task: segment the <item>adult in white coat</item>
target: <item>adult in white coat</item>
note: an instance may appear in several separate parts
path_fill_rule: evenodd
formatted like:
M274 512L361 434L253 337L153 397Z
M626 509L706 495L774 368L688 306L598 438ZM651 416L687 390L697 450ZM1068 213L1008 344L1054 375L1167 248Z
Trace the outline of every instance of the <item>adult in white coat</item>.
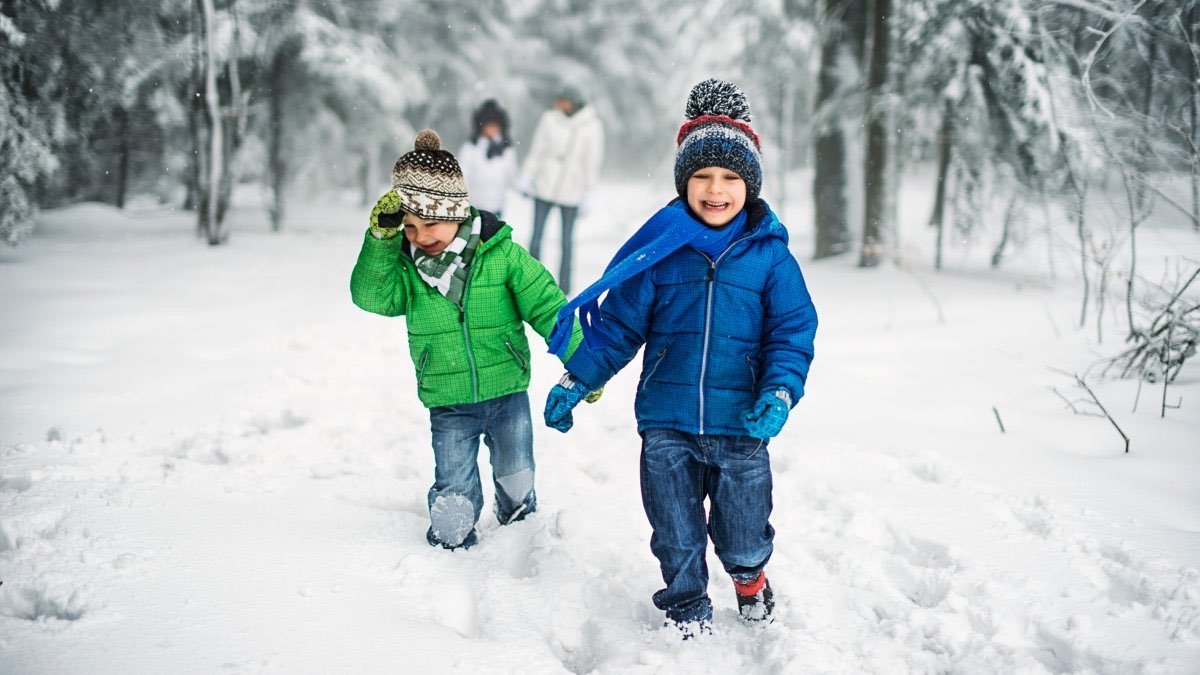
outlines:
M457 157L463 172L472 203L476 208L492 212L501 220L509 187L514 185L519 172L517 158L509 134L509 122L507 112L493 99L487 99L475 112L472 119L474 128L471 139L463 145Z
M522 191L534 198L533 230L529 251L535 257L540 259L541 242L547 218L552 208L558 206L562 224L562 251L558 283L566 293L570 293L573 228L577 216L587 211L589 200L598 182L604 154L604 133L602 124L593 107L586 104L580 91L569 86L560 90L551 109L543 114L537 126L521 179Z

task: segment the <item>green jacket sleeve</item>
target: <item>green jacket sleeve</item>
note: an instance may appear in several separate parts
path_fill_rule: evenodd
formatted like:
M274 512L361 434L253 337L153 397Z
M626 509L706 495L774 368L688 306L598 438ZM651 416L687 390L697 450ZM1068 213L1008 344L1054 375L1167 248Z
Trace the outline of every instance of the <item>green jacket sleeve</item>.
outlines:
M353 302L366 311L386 316L398 316L406 313L409 291L407 277L400 260L404 238L378 239L368 231L365 235L361 251L352 272L350 285Z
M506 253L508 264L507 284L515 299L522 319L533 327L538 334L547 340L555 324L558 312L566 303L566 298L548 270L519 245L510 241ZM571 339L564 359L564 363L574 353L582 339L582 332L579 323L575 318Z

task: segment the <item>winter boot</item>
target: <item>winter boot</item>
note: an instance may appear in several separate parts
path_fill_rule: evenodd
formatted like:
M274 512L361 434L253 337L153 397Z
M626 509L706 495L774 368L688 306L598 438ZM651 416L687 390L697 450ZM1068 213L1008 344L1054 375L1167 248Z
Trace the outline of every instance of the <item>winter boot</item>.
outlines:
M734 580L739 614L743 622L750 624L760 624L765 625L773 620L774 601L772 590L764 572L760 572L754 579L743 582Z
M460 543L454 545L439 540L435 535L431 526L427 531L427 541L430 545L435 547L440 546L445 549L449 550L464 549L469 549L477 543L477 535L473 528Z
M709 636L712 634L711 621L707 620L689 621L675 621L667 620L664 625L678 630L683 640L689 640L704 636Z

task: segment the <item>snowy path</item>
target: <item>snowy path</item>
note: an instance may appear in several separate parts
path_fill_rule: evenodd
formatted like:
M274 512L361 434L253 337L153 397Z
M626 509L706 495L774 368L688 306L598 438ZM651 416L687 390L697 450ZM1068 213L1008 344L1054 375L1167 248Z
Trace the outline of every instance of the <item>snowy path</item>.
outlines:
M823 318L810 393L772 449L778 547L768 571L783 600L777 622L759 631L737 623L731 588L711 555L714 636L686 644L664 629L648 597L660 584L637 488L637 439L631 413L636 367L620 375L566 437L537 425L539 513L504 529L485 515L477 548L451 554L425 545L425 495L432 473L426 413L416 400L400 326L349 307L345 281L356 249L355 227L281 237L244 232L227 251L209 251L181 235L131 242L70 239L34 242L24 256L0 264L0 380L0 672L377 672L770 673L861 672L1200 673L1200 458L1194 457L1198 419L1186 409L1162 422L1154 410L1121 417L1139 446L1125 457L1104 422L1065 414L1048 385L1062 382L1044 366L1080 367L1079 336L1056 337L1053 315L1069 316L1073 293L985 279L940 277L933 288L948 319L941 324L921 282L900 270L880 270L871 278L842 264L805 267ZM539 353L531 395L536 409L560 371ZM992 405L1003 413L1009 433L997 434ZM1101 395L1124 397L1127 383L1111 383ZM1200 395L1195 369L1183 401Z

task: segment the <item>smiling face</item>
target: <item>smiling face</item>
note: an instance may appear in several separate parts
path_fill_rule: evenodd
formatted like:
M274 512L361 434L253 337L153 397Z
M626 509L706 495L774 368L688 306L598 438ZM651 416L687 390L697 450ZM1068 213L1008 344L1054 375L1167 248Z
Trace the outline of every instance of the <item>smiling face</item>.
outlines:
M720 167L705 167L692 174L687 183L687 203L692 210L707 226L718 227L728 224L741 211L745 204L747 191L745 182L736 172Z
M421 249L427 254L431 256L440 254L453 240L458 231L459 223L451 221L433 220L424 220L410 213L405 213L403 220L404 233L410 244Z

